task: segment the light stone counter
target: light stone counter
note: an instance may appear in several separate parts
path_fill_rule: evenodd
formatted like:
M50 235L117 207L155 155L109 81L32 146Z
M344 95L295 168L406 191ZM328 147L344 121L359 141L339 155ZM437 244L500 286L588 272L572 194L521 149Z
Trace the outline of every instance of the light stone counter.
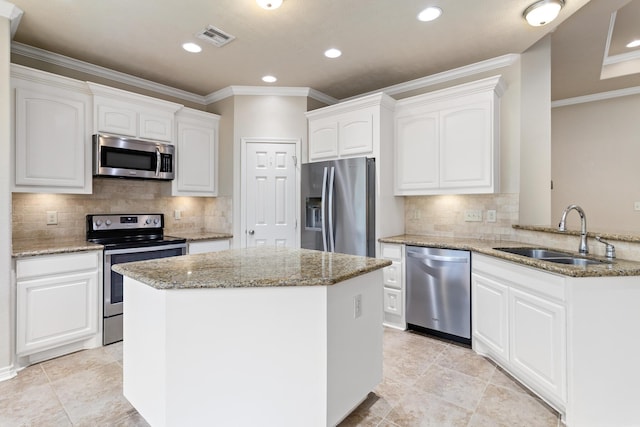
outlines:
M497 247L505 248L510 247L540 247L519 242L497 241L490 240L451 238L434 236L412 235L400 235L378 239L380 242L449 249L466 250L496 257L528 266L571 277L596 277L619 276L640 276L640 262L619 259L609 260L605 258L593 256L586 256L588 258L607 262L583 266L565 265L513 254L493 249ZM576 251L575 256L580 256Z
M207 240L219 240L232 239L234 234L220 232L210 231L183 232L168 232L168 231L164 233L169 236L181 238L185 238L189 242L193 242Z
M114 271L137 280L157 289L220 288L300 286L328 286L387 266L392 263L386 260L303 249L277 248L258 248L236 249L219 252L182 256L114 265Z
M13 240L12 245L12 257L17 258L32 256L77 252L97 250L104 250L103 245L89 242L85 240L75 239L26 239L22 240Z

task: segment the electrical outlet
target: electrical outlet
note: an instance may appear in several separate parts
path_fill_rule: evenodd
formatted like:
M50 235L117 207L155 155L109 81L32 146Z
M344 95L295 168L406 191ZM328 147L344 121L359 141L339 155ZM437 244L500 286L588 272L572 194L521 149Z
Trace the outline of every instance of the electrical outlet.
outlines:
M47 225L57 225L58 223L58 216L56 211L47 211L46 213L46 217Z
M497 215L496 210L487 210L486 215L486 221L489 222L496 222L496 217Z
M353 300L354 312L354 318L358 318L361 317L362 313L362 296L363 295L359 294L355 296L354 296Z
M176 209L175 211L174 209L174 219L176 220L180 220L181 218L181 211Z
M640 211L640 201L636 201L635 203L634 201L634 210L636 211Z
M481 222L482 220L482 211L478 210L466 210L464 214L464 221L467 222Z

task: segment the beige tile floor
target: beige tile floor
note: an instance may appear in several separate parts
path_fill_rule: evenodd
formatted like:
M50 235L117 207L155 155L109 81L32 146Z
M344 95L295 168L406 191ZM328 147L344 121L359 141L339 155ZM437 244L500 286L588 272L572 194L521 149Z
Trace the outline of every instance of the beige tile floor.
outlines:
M466 426L473 427L560 426L557 414L521 387L492 363L461 346L415 333L384 329L384 380L353 413L339 427L358 426L398 427L411 426ZM15 378L0 383L0 426L121 426L149 426L122 395L122 344L114 344L106 347L83 351L28 367Z

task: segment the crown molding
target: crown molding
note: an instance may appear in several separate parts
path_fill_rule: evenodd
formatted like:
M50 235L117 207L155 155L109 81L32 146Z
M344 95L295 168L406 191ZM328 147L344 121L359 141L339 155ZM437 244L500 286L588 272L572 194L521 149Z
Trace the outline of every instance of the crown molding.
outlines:
M10 22L10 36L12 40L14 37L22 17L24 13L21 9L16 6L8 1L0 0L0 16L7 18Z
M204 96L185 91L120 72L79 60L20 43L16 42L11 42L11 52L23 56L55 65L107 79L169 96L202 105L206 105Z
M330 105L340 102L335 98L331 97L316 90L306 87L283 87L251 86L241 86L233 85L212 93L205 97L207 104L216 102L232 96L244 95L245 96L294 96L309 97Z
M559 100L551 102L551 108L561 107L604 100L627 96L640 94L640 86L634 87L587 95Z
M357 98L381 91L391 96L400 95L407 92L427 88L427 87L452 81L461 78L473 76L480 73L492 71L505 67L510 66L519 60L521 54L508 54L454 69L428 76L412 80L402 83L350 98L344 99L347 100Z

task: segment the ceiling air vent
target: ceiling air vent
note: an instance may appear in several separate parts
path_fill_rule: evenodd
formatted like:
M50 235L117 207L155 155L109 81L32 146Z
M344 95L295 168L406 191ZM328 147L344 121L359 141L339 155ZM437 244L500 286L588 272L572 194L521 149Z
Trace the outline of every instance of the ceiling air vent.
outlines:
M195 35L199 38L207 41L213 44L218 47L221 47L234 40L236 37L226 33L218 28L211 25L208 25L205 29Z

